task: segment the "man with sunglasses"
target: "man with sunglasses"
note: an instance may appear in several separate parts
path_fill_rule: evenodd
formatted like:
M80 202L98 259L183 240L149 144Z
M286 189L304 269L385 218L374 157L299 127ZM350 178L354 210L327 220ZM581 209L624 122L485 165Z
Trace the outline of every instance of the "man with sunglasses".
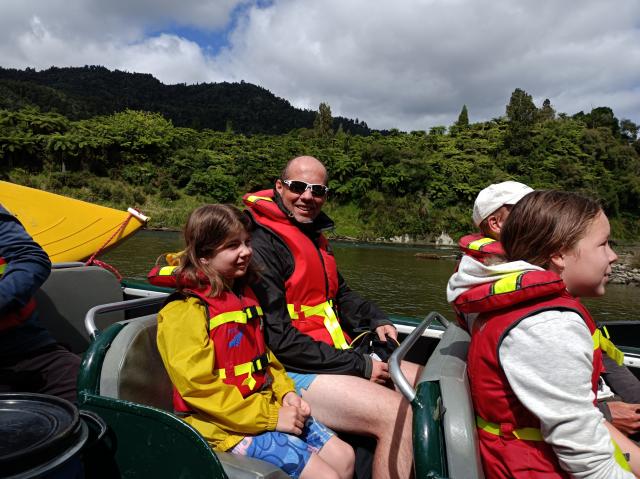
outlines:
M380 339L397 338L397 332L388 317L373 303L364 299L350 289L338 271L331 247L322 232L333 227L333 222L322 210L328 194L326 167L314 157L302 156L288 162L273 189L245 195L244 200L255 226L252 238L254 257L261 269L261 278L254 288L265 315L265 336L271 349L283 364L296 384L297 391L311 406L314 416L337 431L374 437L377 442L373 460L373 477L410 477L412 468L411 415L409 404L393 389L385 386L389 379L388 364L351 349L349 335L360 330L375 331ZM415 381L419 371L418 365L407 363L403 365L404 373Z

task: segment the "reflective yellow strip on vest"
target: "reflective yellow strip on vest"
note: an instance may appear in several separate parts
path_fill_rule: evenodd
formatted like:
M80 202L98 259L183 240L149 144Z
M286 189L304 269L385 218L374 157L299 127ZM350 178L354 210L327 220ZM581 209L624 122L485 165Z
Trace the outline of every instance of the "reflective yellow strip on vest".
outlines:
M614 448L614 459L621 467L623 469L627 471L631 471L631 468L628 462L627 457L622 451L616 442L613 439L612 441Z
M246 324L248 319L253 319L253 312L250 307L242 311L234 311L222 313L217 315L210 319L209 324L209 329L212 330L220 325L225 324L231 322L243 324ZM258 316L262 315L262 310L259 306L255 308Z
M164 266L158 271L158 275L161 276L171 276L177 267L178 266Z
M2 263L1 265L0 263L0 277L2 277L6 269L7 264L6 263Z
M272 358L270 350L267 355L268 357L267 361L264 365L261 358L254 361L251 361L234 366L234 376L239 376L244 374L248 375L242 384L248 386L252 391L256 384L256 380L253 378L252 373L265 369L268 365ZM214 371L223 380L227 378L226 369L218 369Z
M540 429L536 428L527 427L523 428L519 428L512 431L513 436L520 440L537 441L543 441L543 438ZM476 416L476 423L479 428L491 434L499 436L503 436L503 435L498 424L488 422L479 416Z
M259 200L269 201L273 201L273 199L269 197L259 196L253 195L251 195L247 197L247 201L254 203Z
M521 272L517 272L506 276L498 280L492 284L491 289L491 294L500 294L512 292L518 290L520 287L520 278L525 273Z
M599 348L620 366L624 363L624 353L620 350L602 333L600 329L596 329L592 336L593 340L594 350Z
M478 251L484 246L491 243L496 242L494 239L485 237L474 241L470 243L469 242L468 248L472 250L476 250Z
M331 300L326 302L313 306L302 305L297 312L295 305L291 304L287 305L289 313L292 319L295 320L299 319L299 313L304 313L305 317L312 316L320 316L324 318L323 323L330 335L334 344L337 349L351 349L345 338L342 329L333 309Z

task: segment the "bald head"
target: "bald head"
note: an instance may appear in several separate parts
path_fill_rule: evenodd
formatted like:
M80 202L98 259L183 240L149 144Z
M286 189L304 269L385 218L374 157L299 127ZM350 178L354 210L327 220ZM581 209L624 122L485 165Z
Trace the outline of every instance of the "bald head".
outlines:
M297 190L292 191L285 182L287 180L306 183L307 185L327 185L327 172L325 166L316 158L309 156L300 156L289 161L285 167L280 178L276 180L275 188L282 200L282 204L291 215L300 223L310 223L320 214L322 207L326 200L326 193L321 196L314 196L309 188L303 191Z
M294 176L298 177L310 173L316 175L321 172L324 179L322 183L326 185L328 180L328 176L326 168L322 162L314 157L310 156L299 156L288 161L281 173L281 179L295 179Z

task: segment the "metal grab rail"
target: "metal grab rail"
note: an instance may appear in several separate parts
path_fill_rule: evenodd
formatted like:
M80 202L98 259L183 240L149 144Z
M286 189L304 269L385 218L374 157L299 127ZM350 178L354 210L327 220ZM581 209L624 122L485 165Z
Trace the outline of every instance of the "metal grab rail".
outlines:
M402 342L390 357L388 362L391 379L403 395L409 402L413 402L416 396L416 391L406 378L402 372L400 365L405 356L408 352L422 335L425 330L436 320L446 328L449 322L442 315L437 312L430 312L426 317Z
M163 303L166 299L166 295L161 296L143 298L104 304L93 307L86 313L84 322L85 328L91 339L94 340L100 332L96 326L95 321L95 317L99 314L105 313L139 308L141 307Z

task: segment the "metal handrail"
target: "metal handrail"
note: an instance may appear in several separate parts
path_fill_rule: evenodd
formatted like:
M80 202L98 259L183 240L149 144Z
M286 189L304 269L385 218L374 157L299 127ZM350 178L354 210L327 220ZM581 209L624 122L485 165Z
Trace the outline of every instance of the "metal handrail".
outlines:
M84 323L86 331L93 341L100 332L96 326L95 321L96 315L109 312L120 311L139 308L141 307L163 303L166 299L166 296L159 296L155 297L149 297L104 304L93 307L86 313Z
M391 379L408 401L412 403L416 396L416 391L403 374L400 365L405 356L427 328L436 320L446 327L449 322L442 315L437 312L430 312L418 327L416 327L402 342L390 357L388 362Z

